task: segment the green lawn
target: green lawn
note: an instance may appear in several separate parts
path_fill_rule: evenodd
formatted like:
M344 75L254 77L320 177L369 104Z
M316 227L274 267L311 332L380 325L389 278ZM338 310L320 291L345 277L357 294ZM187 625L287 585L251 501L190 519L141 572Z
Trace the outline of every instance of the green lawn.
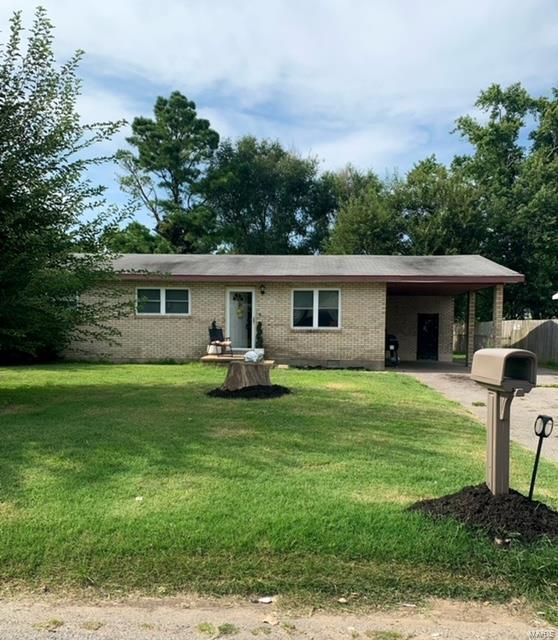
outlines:
M105 591L138 590L148 592L185 590L214 593L279 593L318 601L352 593L358 602L387 604L398 599L413 600L429 594L500 600L523 595L552 616L557 614L558 545L542 542L532 547L495 548L489 540L452 522L434 522L405 508L416 499L445 494L484 480L484 433L461 409L409 377L394 373L274 370L273 381L293 388L293 395L266 401L210 399L204 394L223 380L225 369L195 365L64 365L0 369L0 580L9 587L98 588ZM558 508L558 467L544 460L538 482L538 496ZM533 455L514 446L512 475L515 488L527 491Z

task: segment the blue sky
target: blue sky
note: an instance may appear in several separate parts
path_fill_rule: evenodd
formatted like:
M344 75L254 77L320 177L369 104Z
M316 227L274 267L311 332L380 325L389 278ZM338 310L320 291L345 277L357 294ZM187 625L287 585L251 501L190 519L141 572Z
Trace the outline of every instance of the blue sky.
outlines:
M289 148L319 157L324 168L337 169L349 163L379 172L406 171L418 160L434 152L444 162L463 147L458 137L450 134L456 116L471 112L478 92L494 81L506 85L520 80L534 94L546 93L558 82L558 2L554 0L200 0L42 0L56 28L56 51L61 62L79 47L87 52L81 71L85 89L78 108L85 121L125 118L130 121L137 115L149 115L156 97L178 89L196 102L199 111L223 137L247 134L278 139ZM30 23L35 2L3 0L0 6L0 40L4 39L11 12L24 9L25 22ZM113 167L104 167L94 176L109 187L109 199L122 202ZM113 148L124 146L125 130L113 142Z

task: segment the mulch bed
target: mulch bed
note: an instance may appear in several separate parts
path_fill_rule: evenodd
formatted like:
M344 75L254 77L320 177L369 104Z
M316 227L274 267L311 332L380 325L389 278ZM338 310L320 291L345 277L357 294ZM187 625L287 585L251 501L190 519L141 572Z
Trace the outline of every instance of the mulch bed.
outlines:
M234 391L230 391L217 388L212 390L207 393L208 396L213 397L231 399L241 398L248 399L263 399L276 398L291 393L290 389L280 385L273 385L269 386L263 385L255 385Z
M493 496L485 484L467 487L456 493L439 498L420 501L410 506L410 510L423 512L435 518L452 518L467 525L479 528L491 537L496 537L501 539L517 538L529 544L545 536L552 537L558 536L558 513L540 502L530 500L525 496L511 489L508 495Z

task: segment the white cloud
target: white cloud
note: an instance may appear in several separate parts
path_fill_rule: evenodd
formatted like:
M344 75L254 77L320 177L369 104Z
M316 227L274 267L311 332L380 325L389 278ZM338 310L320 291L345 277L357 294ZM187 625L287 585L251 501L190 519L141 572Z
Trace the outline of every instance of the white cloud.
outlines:
M102 122L118 120L125 120L130 121L138 114L137 107L135 107L133 99L128 100L123 96L115 94L101 87L93 85L85 85L83 93L79 97L77 103L77 109L81 117L83 122Z
M381 172L385 168L392 169L396 167L394 161L409 150L421 147L430 140L427 132L401 123L397 127L383 122L369 123L367 127L358 128L335 125L330 121L301 124L296 121L288 122L271 121L264 116L256 116L236 111L229 111L225 113L213 108L201 108L200 114L211 121L212 125L224 137L233 137L239 133L250 134L260 137L276 137L287 147L302 153L318 157L324 168L331 169L350 163L360 167L374 167Z
M57 28L56 44L63 57L78 47L86 49L88 62L103 90L85 95L83 107L94 120L106 115L131 117L147 103L151 104L156 93L176 88L195 100L219 131L227 136L250 132L279 139L303 152L312 151L324 157L328 166L370 162L380 171L433 142L424 131L432 127L450 129L454 116L469 110L478 92L492 82L509 83L522 80L534 91L548 90L558 74L558 4L553 0L532 0L528 2L451 0L273 0L258 3L251 0L164 0L157 2L145 0L42 0ZM37 0L19 0L28 20ZM152 88L153 96L137 96L131 86ZM11 10L3 3L0 7L0 24L5 25Z
M377 125L377 126L336 136L326 141L317 143L312 150L323 162L326 168L337 168L349 162L358 167L373 167L381 173L385 168L388 172L397 168L397 159L402 155L423 145L428 139L428 135L424 132L417 131L410 128L396 128Z

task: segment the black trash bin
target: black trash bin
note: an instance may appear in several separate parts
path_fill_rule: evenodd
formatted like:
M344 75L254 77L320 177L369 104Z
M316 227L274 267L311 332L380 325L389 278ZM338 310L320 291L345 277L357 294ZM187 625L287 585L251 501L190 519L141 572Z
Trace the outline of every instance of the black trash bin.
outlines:
M387 364L391 366L397 366L400 361L398 350L399 352L399 343L398 339L395 335L391 334L386 334L386 350L389 354L387 360Z

